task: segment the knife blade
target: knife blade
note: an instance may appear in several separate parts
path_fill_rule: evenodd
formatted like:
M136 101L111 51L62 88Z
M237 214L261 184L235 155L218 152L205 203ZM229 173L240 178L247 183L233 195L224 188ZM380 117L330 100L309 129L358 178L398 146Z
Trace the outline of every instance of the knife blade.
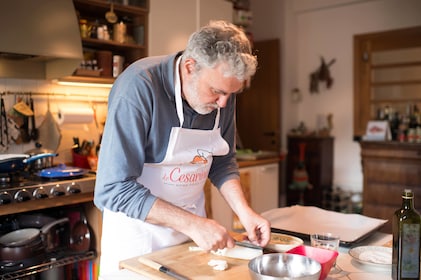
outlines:
M250 248L252 249L263 250L264 248L260 246L256 245L246 241L235 241L235 244L239 246Z
M148 259L144 257L139 257L138 260L141 263L149 267L159 271L168 275L169 276L173 277L174 279L183 280L188 280L190 279L178 273L163 265L159 264L159 263L152 260Z

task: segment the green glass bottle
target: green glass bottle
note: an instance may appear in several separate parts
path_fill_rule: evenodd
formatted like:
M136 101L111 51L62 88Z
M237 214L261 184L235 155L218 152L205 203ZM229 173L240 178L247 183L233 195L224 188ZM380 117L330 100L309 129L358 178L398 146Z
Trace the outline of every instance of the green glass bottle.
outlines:
M421 233L421 221L420 214L414 209L414 196L412 190L408 189L405 189L402 194L402 207L394 213L393 220L393 247L392 270L392 278L395 280L420 280L420 255Z

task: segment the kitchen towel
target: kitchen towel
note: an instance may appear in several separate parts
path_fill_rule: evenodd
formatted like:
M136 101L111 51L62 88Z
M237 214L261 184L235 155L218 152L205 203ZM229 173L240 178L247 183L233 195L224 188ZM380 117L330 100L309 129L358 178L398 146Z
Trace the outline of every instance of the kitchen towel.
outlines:
M92 123L94 120L94 112L92 108L76 108L72 107L74 108L60 108L58 112L57 121L59 125L70 124L83 124Z

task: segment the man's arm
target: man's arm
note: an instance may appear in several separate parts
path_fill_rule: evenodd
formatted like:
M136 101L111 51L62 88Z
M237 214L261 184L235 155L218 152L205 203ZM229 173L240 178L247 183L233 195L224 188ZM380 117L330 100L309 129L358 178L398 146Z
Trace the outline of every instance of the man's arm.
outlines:
M248 235L248 239L253 243L262 247L266 245L270 240L270 223L265 219L259 215L249 206L247 201L242 190L240 182L238 179L232 179L227 181L221 186L220 191L223 196L229 205L239 218L242 224L246 230Z

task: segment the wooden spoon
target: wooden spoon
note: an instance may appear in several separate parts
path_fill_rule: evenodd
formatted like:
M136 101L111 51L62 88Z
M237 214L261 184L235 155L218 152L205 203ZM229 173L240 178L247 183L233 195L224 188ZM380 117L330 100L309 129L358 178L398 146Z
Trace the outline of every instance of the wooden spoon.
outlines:
M114 12L114 6L113 2L111 2L110 11L106 12L105 16L106 20L110 23L116 23L118 18L117 19L117 15Z

